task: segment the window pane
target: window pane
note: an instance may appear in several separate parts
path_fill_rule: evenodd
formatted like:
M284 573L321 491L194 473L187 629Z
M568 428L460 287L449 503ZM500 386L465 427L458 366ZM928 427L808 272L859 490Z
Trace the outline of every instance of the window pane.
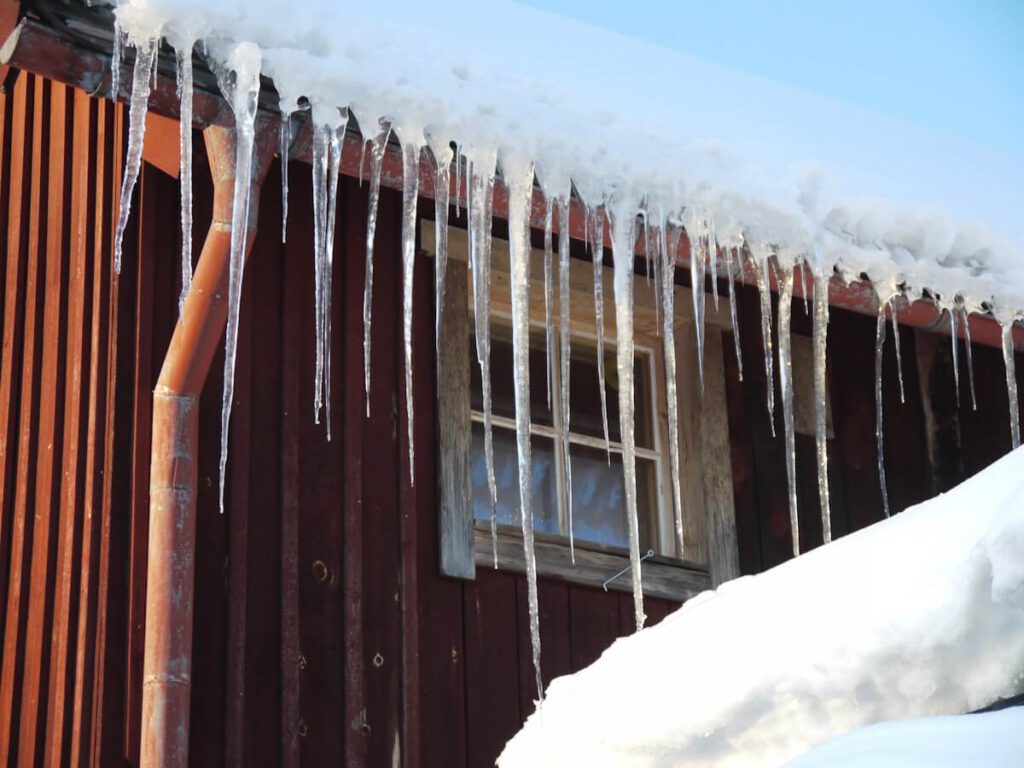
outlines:
M553 441L549 439L533 436L531 454L534 526L536 532L559 533ZM520 528L518 458L515 433L511 430L495 427L493 431L493 443L497 500L497 518L499 523ZM489 521L491 515L487 482L483 425L475 421L472 426L471 472L474 517L479 520Z
M492 324L491 352L492 410L494 414L511 418L515 417L513 348L511 338L511 329L505 326ZM543 333L531 333L530 346L530 368L531 420L533 424L553 425L553 418L547 404L547 397L545 349L545 339ZM483 411L480 368L476 357L475 336L470 336L471 406L478 411Z
M598 438L604 438L601 410L596 348L574 338L571 352L570 375L571 398L570 413L571 431ZM653 448L649 367L649 358L645 353L637 352L634 357L635 440L638 447ZM618 369L615 349L606 343L605 350L605 383L609 436L612 441L620 442Z
M572 478L572 502L574 534L577 540L588 541L628 549L628 530L622 460L621 454L612 453L610 466L604 450L575 444L570 447ZM637 502L641 552L654 546L657 510L655 486L655 462L637 458Z

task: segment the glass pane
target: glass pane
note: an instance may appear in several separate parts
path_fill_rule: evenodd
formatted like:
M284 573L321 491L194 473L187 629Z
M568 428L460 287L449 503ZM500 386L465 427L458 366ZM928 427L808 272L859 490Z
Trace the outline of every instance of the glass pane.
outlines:
M536 532L559 533L553 440L533 436L531 453L534 525ZM495 427L493 431L493 443L497 500L497 518L499 523L520 528L518 459L515 433L511 430ZM482 423L474 422L472 426L471 472L474 518L490 522L490 509L484 449L484 431Z
M570 412L571 431L598 438L604 438L601 410L596 348L588 343L573 339L570 373L571 401ZM653 448L649 363L649 355L638 351L634 357L635 440L638 447ZM605 350L605 383L609 436L612 441L620 442L618 373L615 349L606 343Z
M628 548L628 529L621 454L612 453L610 466L604 450L573 444L571 448L573 529L576 540L589 541L615 547ZM655 461L637 459L637 502L641 552L655 545L656 536L655 523L657 517L657 509L655 483Z
M511 329L505 326L492 324L491 353L492 408L494 414L511 418L515 417L513 348L511 338ZM531 333L530 365L531 423L553 426L553 418L547 404L547 397L545 349L545 339L543 333ZM480 368L476 357L475 336L470 336L471 405L474 410L483 411Z

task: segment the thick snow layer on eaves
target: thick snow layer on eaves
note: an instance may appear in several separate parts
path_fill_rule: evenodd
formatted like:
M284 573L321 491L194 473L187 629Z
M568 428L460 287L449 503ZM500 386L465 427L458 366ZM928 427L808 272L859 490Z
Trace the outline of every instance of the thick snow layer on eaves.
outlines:
M935 768L1020 768L1024 763L1024 707L1014 707L1006 710L984 714L920 719L877 724L853 732L826 743L788 764L786 768Z
M509 743L499 761L501 768L573 765L654 767L697 766L704 768L778 766L832 737L871 723L892 719L964 713L1021 691L1024 684L1024 452L1020 448L950 492L759 575L742 578L692 600L658 625L616 642L589 669L552 681L544 703Z
M909 126L842 103L737 72L681 54L501 0L480 3L469 0L397 1L382 6L345 0L117 0L119 21L134 41L163 34L177 48L204 40L211 54L226 59L231 46L247 40L260 46L264 74L272 78L289 110L301 96L310 99L318 121L337 121L338 107L349 106L366 133L374 134L379 118L391 120L402 142L458 142L471 158L495 151L535 160L539 183L553 196L566 196L572 180L587 203L599 206L606 198L676 214L684 208L715 221L720 244L745 243L778 249L784 258L806 257L854 276L866 271L884 294L905 282L913 295L925 287L951 301L958 293L974 307L990 301L1003 319L1024 307L1024 194L1024 160Z

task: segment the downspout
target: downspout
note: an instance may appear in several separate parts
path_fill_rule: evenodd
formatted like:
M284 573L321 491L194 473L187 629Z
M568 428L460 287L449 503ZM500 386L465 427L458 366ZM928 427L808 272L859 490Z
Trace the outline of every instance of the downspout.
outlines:
M232 209L235 180L235 132L229 129L212 125L203 131L214 185L213 216L184 306L165 357L153 397L150 503L142 709L141 765L147 768L176 768L188 764L189 713L191 684L199 397L226 325ZM249 229L244 253L247 259L255 236L260 189L275 150L266 128L257 130L253 164Z

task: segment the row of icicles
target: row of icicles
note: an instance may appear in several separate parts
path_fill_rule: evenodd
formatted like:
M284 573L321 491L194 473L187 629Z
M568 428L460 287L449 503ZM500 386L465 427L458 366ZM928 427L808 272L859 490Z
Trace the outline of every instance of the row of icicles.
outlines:
M640 242L649 280L654 278L664 351L675 538L680 559L685 552L679 466L674 327L674 271L684 235L688 238L700 381L703 390L705 270L710 270L713 303L718 306L717 281L721 259L731 295L745 260L759 292L769 419L774 434L775 396L772 341L771 282L778 284L777 339L793 554L799 555L790 320L795 278L799 272L806 309L812 296L816 451L824 542L832 539L827 469L825 361L830 270L783 264L771 250L723 247L716 240L713 222L690 211L666 212L612 196L593 206L583 204L585 240L592 250L599 386L605 441L609 432L605 399L603 261L606 221L611 234L620 425L636 626L644 626L636 496L633 379L633 299L634 255ZM450 194L454 180L456 215L463 199L467 207L476 348L483 390L485 460L495 564L497 568L496 490L491 421L490 332L491 232L493 196L498 170L498 152L465 156L449 142L427 141L435 170L435 276L437 333L444 303ZM507 189L513 336L514 382L521 521L527 576L531 641L538 696L543 698L532 512L529 359L530 214L535 178L532 161L501 157L501 177ZM222 512L232 396L261 57L257 46L243 43L222 63L210 61L220 87L236 118L237 152L232 227L220 461L220 495ZM392 132L400 141L403 164L402 301L410 482L414 465L412 386L412 288L421 147L383 121L379 133L366 138L359 177L370 166L363 317L366 408L369 413L373 254L382 165ZM343 108L335 122L313 124L313 171L316 356L314 418L324 412L330 440L331 280L338 180L342 145L348 125L348 110ZM569 190L560 196L547 194L544 222L544 274L548 401L557 396L567 425L570 407ZM146 110L158 56L159 38L138 42L133 70L128 151L115 239L115 270L120 268L121 244L140 167ZM192 274L192 45L177 51L177 81L180 100L182 276L181 307L189 291ZM886 332L886 309L897 332L897 295L880 296L876 330L875 381L878 467L885 514L889 515L883 456L882 403L882 355ZM1020 442L1011 322L1002 327L1013 447ZM948 308L952 328L954 375L959 383L957 327L961 323L965 335L972 404L976 409L967 308L960 301ZM558 328L560 391L553 394L554 220L558 215ZM292 113L281 112L283 242L287 223L288 169ZM735 301L729 301L739 378L743 376ZM122 35L115 33L112 93L118 93ZM899 333L894 332L901 402L904 398ZM569 434L566 426L558 443L568 469ZM574 556L571 500L568 512L570 549Z

